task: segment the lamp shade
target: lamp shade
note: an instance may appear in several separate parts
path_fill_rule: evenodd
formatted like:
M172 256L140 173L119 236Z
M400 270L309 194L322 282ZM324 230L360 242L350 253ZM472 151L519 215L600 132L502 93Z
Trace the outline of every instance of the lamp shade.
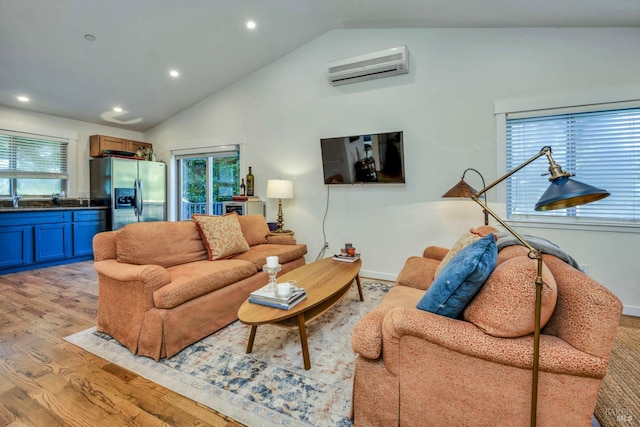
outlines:
M288 180L274 180L270 179L267 183L267 191L266 198L288 199L292 199L294 197L292 181Z
M568 177L560 177L553 180L548 188L536 204L535 211L542 211L568 208L596 201L605 198L611 194L605 190L601 189L573 180Z
M468 198L475 194L476 190L474 189L462 179L454 186L450 189L444 194L440 197L447 198Z

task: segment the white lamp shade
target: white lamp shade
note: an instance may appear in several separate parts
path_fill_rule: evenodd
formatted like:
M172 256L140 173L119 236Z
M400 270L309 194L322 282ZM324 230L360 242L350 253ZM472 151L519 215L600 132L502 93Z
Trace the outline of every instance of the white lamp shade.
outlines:
M287 199L291 199L294 197L292 181L288 180L274 180L270 179L267 183L267 198Z

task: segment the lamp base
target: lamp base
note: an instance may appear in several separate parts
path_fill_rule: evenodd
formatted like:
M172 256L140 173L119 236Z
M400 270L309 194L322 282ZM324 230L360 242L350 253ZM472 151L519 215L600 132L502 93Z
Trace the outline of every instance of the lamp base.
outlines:
M294 233L293 231L284 229L278 229L271 231L271 235L276 235L280 234L285 235L293 235Z

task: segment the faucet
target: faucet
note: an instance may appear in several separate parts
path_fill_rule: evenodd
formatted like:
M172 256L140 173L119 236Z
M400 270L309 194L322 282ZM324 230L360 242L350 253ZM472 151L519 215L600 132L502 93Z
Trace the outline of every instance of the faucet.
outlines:
M18 208L19 206L19 201L20 197L17 193L15 194L14 195L12 199L13 201L13 206L14 208Z

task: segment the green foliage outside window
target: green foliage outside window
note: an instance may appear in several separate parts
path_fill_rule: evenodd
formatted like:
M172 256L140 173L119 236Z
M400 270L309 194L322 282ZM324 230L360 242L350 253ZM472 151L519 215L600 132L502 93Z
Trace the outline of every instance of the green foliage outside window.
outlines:
M223 157L211 157L213 172L211 201L217 202L230 201L233 194L239 194L239 156L225 156ZM207 164L207 158L183 159L183 201L191 203L206 203Z

